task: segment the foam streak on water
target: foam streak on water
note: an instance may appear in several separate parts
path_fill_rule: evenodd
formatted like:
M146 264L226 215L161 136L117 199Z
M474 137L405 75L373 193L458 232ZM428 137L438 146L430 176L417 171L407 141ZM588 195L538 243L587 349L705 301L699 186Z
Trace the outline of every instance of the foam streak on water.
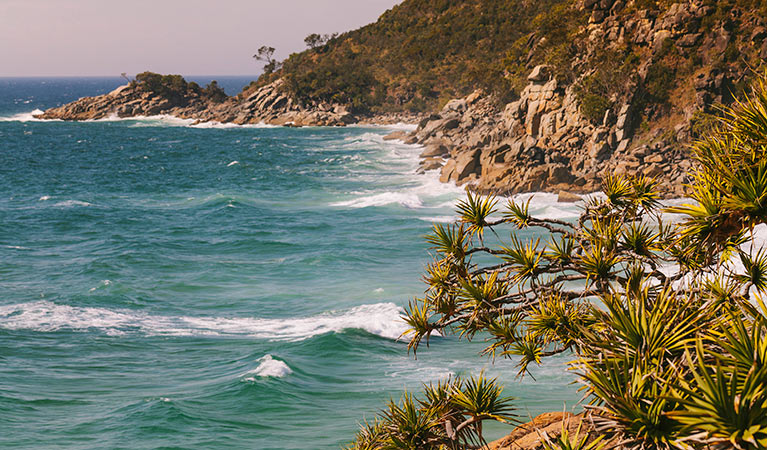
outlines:
M0 328L12 330L30 330L44 332L51 332L63 330L82 331L99 331L114 335L135 332L153 335L188 336L206 335L211 336L245 336L259 339L280 340L300 340L326 333L355 329L360 329L385 338L398 339L407 329L400 317L402 309L392 303L362 305L343 312L333 312L311 317L279 319L208 317L183 317L155 316L139 312L88 307L75 307L44 301L37 301L28 303L0 306Z

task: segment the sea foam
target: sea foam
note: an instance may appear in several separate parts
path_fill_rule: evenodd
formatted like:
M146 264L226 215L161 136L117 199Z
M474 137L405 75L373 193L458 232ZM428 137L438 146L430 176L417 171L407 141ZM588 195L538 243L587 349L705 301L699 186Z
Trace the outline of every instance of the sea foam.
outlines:
M292 371L288 365L284 362L274 358L273 356L268 354L258 360L260 363L257 368L243 375L244 376L243 381L250 382L255 381L255 376L262 377L267 377L282 378L292 373Z
M0 306L0 328L15 330L29 330L43 332L51 332L63 330L78 331L96 331L111 335L138 333L149 335L188 336L238 336L269 340L284 340L295 341L307 339L319 335L353 329L359 329L389 339L397 339L407 330L406 324L401 319L402 309L391 302L363 305L344 311L337 311L306 317L275 319L201 316L203 317L153 315L140 311L94 307L81 307L58 304L48 301L35 301L24 303Z
M0 122L28 122L43 121L33 116L41 114L45 112L39 109L36 109L30 112L21 113L10 116L0 117Z

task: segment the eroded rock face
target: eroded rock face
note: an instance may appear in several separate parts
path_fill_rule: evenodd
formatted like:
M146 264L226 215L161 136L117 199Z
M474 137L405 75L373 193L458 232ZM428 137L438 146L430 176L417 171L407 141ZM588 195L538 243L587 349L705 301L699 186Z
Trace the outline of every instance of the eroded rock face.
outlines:
M168 98L148 92L140 83L125 85L105 95L94 97L86 97L60 107L49 109L37 117L42 119L83 120L101 119L112 116L123 117L150 116L164 114L185 119L197 120L201 122L213 122L244 124L252 124L263 123L277 125L310 126L341 126L356 122L357 118L340 105L315 105L309 107L296 103L282 88L283 80L278 80L251 93L246 97L231 97L220 103L211 102L192 92L180 98Z
M620 172L635 173L656 163L652 172L663 180L667 189L677 193L670 177L672 164L681 164L682 156L664 147L637 151L629 145L634 131L630 104L626 104L614 113L609 111L602 125L594 125L581 115L573 88L562 86L542 68L536 67L530 77L530 83L522 92L519 99L499 110L489 99L475 94L460 101L451 101L444 109L421 125L412 135L417 143L425 145L424 158L444 156L449 160L442 168L441 179L459 184L472 183L477 190L504 194L535 191L588 193L598 190L600 181L606 173ZM454 108L459 103L467 107Z
M588 193L599 190L601 182L608 174L641 174L656 177L664 194L669 197L685 196L684 186L692 164L688 149L698 112L710 112L714 104L731 102L734 83L746 75L740 66L713 64L718 55L735 44L761 47L767 57L767 21L757 16L733 11L733 18L713 18L714 8L700 0L676 2L663 12L626 8L632 3L619 0L585 0L579 5L591 13L582 62L588 61L587 55L600 49L631 47L640 57L638 67L609 100L612 105L601 120L585 118L576 91L577 83L592 72L586 70L581 77L566 83L556 78L551 66L530 64L527 85L513 102L500 106L479 91L461 99L450 100L438 114L430 116L404 141L442 149L445 162L441 169L441 180L458 184L469 184L479 192L506 194L534 191ZM698 55L700 67L672 88L675 95L664 108L648 109L642 90L652 65L670 52L669 48L681 55ZM731 20L739 20L751 31L743 36L732 32ZM657 128L639 125L648 117L655 117ZM437 150L427 150L429 159L436 156Z

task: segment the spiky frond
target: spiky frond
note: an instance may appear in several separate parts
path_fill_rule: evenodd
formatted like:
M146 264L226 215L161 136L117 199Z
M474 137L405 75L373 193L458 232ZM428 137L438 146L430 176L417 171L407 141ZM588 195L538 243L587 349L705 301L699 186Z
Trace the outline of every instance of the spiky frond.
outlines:
M553 437L547 434L544 430L541 434L543 450L600 450L605 448L604 435L591 439L588 433L581 434L584 421L583 417L574 418L569 417L562 421L562 427L559 435ZM570 425L571 420L578 420L578 426L571 436Z
M504 219L515 225L520 229L527 227L531 218L529 211L529 205L533 197L531 195L525 203L517 203L513 198L508 201L507 207L507 211L503 213Z
M590 281L599 282L604 282L613 278L618 268L617 266L621 261L621 256L611 251L599 242L597 245L585 251L578 262L579 267Z
M408 349L417 352L420 342L425 338L428 346L430 335L438 329L431 321L432 315L428 301L416 299L409 303L402 318L404 322L408 325L408 329L401 337L410 335L410 340L408 344Z
M537 306L533 308L526 322L529 331L536 336L540 336L546 345L556 342L567 348L574 344L581 334L581 330L584 325L585 311L575 303L556 294L552 294L540 299Z
M487 218L496 211L495 208L497 201L494 196L489 196L483 199L478 195L473 195L468 189L466 195L466 199L459 202L457 206L457 211L459 214L459 222L463 223L468 225L468 234L477 234L480 239L483 237L484 228L488 225Z
M756 254L750 255L744 252L740 252L740 258L745 270L745 274L736 276L737 279L754 287L760 292L764 293L767 289L767 249L761 248Z
M633 199L633 192L634 190L631 181L628 177L621 175L608 175L604 180L602 184L602 189L607 199L607 202L612 205L618 207L622 207L631 203Z
M451 258L454 262L462 263L465 257L468 246L468 241L469 237L463 225L460 226L435 224L433 227L433 233L425 237L426 241L431 244L433 249L446 257Z
M514 273L514 279L518 281L527 281L535 278L540 273L541 267L541 262L544 255L544 250L539 250L540 239L531 240L523 244L516 236L512 235L510 246L501 246L502 253L501 258L510 263L510 268Z
M640 256L649 257L655 252L659 251L660 247L658 241L659 237L657 233L652 231L649 226L637 222L633 222L623 229L620 243L623 248L627 249Z
M655 210L660 204L660 195L657 189L658 185L657 179L643 175L632 178L631 181L633 192L633 200L636 205L648 212Z
M573 254L575 247L575 241L571 238L566 236L562 236L558 239L553 239L544 255L545 257L555 263L563 265L572 262L573 258Z
M451 403L476 421L491 419L502 422L516 422L512 397L502 397L503 387L499 386L496 378L490 379L482 374L465 380L459 389L453 389L453 394L451 398Z
M688 354L688 363L696 369L693 371L694 383L685 383L679 388L686 396L677 400L685 406L683 410L670 412L669 416L684 425L683 433L702 431L706 437L694 439L701 443L719 446L753 450L767 448L767 366L754 366L747 372L742 382L739 376L739 369L724 367L717 361L714 366L707 364L701 340L696 345L697 362Z

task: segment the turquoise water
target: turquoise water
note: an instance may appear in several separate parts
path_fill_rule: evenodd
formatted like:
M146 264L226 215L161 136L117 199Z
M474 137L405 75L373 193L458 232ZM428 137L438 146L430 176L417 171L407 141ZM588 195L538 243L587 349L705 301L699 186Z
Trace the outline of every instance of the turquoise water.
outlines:
M424 291L419 276L430 256L423 238L433 223L450 220L461 189L438 183L435 174L416 175L418 148L381 140L391 128L297 129L253 127L191 127L188 122L166 118L71 123L31 121L30 111L109 91L121 83L116 79L0 79L0 431L0 448L217 448L314 449L337 448L352 439L359 420L372 417L389 398L452 374L487 373L501 378L524 416L574 405L579 397L565 369L566 355L537 370L536 380L515 380L514 361L491 361L478 355L482 342L467 344L452 337L435 339L414 358L396 338L405 329L398 317L408 300ZM535 205L541 213L568 216L545 196ZM489 437L501 436L508 428L490 427ZM248 80L227 80L230 92Z

